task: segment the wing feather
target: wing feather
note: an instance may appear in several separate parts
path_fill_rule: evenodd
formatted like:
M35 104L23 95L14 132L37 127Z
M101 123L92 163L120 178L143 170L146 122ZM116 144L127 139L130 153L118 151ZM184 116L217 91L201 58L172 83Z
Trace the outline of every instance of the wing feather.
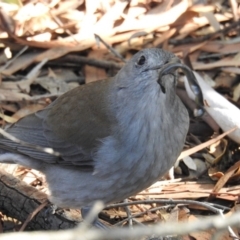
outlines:
M99 81L95 83L78 87L64 94L46 108L34 114L28 115L6 129L6 131L17 138L21 140L32 144L50 148L60 153L60 157L55 156L17 143L3 137L0 138L0 147L10 151L17 152L47 163L57 163L65 165L72 165L81 167L84 169L95 166L92 155L99 144L101 139L107 137L110 133L112 124L114 120L111 115L107 112L109 101L109 80L107 81Z

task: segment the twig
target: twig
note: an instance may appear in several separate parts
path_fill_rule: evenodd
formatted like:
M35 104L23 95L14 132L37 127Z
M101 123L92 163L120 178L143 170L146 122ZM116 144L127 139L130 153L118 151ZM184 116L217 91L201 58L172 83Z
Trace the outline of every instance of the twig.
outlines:
M49 201L48 200L42 203L31 213L29 215L21 227L19 231L20 232L24 230L29 222L45 207L48 205Z
M59 59L59 61L61 60L66 61L70 63L77 63L86 64L92 66L103 68L109 68L120 69L123 65L124 64L119 64L114 62L103 60L99 60L91 58L88 58L83 56L79 56L71 54L69 54Z
M100 211L104 208L104 205L102 201L97 201L90 210L87 215L85 219L84 217L84 221L80 224L79 225L78 230L79 228L79 231L83 232L87 230L87 228L91 226L91 225L98 215Z
M239 239L236 235L233 230L230 226L228 226L228 230L231 236L231 238L232 236L234 240L238 240ZM220 213L220 214L224 220L225 217L222 212L221 210Z
M137 217L139 217L149 212L152 212L163 209L166 209L175 205L165 205L167 206L162 206L149 209L146 210L142 212L132 215L131 218L133 219ZM128 219L130 218L125 218L127 219L124 219L113 225L115 226L119 226L123 223L130 220Z
M55 98L61 96L63 93L62 92L60 93L44 94L42 95L31 96L27 99L25 100L26 102L33 101L35 102L36 101L48 98Z
M240 212L235 212L231 216L224 219L220 216L207 218L191 222L180 223L172 222L161 224L157 224L153 226L149 227L137 226L133 229L125 228L114 228L106 230L94 229L88 229L84 232L81 231L81 236L78 228L70 230L58 231L25 232L17 233L13 233L1 234L1 240L7 240L18 239L20 238L26 240L40 240L45 239L52 240L56 239L61 240L78 240L82 239L95 240L110 240L122 238L126 240L133 238L139 239L143 236L148 236L155 235L159 236L178 235L182 235L187 234L193 232L202 231L214 228L218 230L225 229L229 226L236 226L240 224Z
M238 4L236 0L229 0L230 5L232 10L234 21L238 21L239 20L238 11Z
M99 35L95 34L94 33L95 38L99 41L112 53L121 60L125 63L126 63L126 60L113 48L102 39Z
M168 199L164 199L162 200L149 200L137 201L125 203L121 203L108 205L105 209L115 208L118 207L122 207L130 205L143 204L161 203L162 204L174 204L197 205L205 208L217 214L219 214L221 210L213 206L209 203L204 202L200 202L192 200L176 200Z
M214 54L209 54L200 56L199 55L198 60L205 60L211 58L221 58L221 57L234 55L237 53L212 53Z
M7 68L20 56L28 49L28 46L26 46L18 52L15 56L4 65L3 69L6 69Z
M128 205L124 207L127 214L127 218L129 223L129 227L132 227L133 223L132 218L133 220L132 214L131 216L131 211L129 210ZM124 202L127 203L129 202L128 199L125 199Z
M212 206L211 204L203 202L199 202L191 200L144 200L146 201L137 201L125 203L115 204L107 206L106 210L107 209L111 207L119 207L126 206L126 204L130 205L141 204L158 203L162 203L165 201L165 203L171 204L176 203L174 204L179 204L198 205L205 208L210 210L219 215L223 218L224 218L223 211L217 208ZM228 225L228 230L231 235L235 237L236 236L233 231L231 227L229 226Z

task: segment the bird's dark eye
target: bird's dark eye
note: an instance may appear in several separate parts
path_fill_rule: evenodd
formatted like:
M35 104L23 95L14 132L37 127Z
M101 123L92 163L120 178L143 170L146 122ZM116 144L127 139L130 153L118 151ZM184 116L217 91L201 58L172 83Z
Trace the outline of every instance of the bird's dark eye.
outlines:
M146 60L145 56L142 55L138 60L137 63L139 65L143 65L144 64Z

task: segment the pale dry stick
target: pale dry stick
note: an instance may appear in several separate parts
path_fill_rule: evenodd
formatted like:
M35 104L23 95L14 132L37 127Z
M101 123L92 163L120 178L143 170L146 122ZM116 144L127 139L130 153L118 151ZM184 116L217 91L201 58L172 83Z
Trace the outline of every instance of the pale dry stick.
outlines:
M229 225L228 227L228 232L229 232L231 237L235 240L238 240L239 239L238 235L237 237L233 230ZM220 211L220 215L221 215L223 219L226 217L224 216L222 211Z
M26 46L20 51L10 60L2 67L4 68L0 70L2 70L7 68L8 67L20 56L28 49L28 46Z
M64 93L55 93L51 94L47 94L32 96L30 96L30 98L24 101L36 101L48 98L55 98L60 96Z
M80 42L78 40L70 30L66 28L62 28L64 27L64 25L60 19L51 13L51 9L49 12L50 16L52 16L54 20L60 28L64 29L65 32L74 40L76 44L80 44Z
M39 74L40 69L48 62L48 59L46 58L44 59L40 62L28 73L26 77L27 81L29 81L31 83L36 79Z
M129 227L132 227L133 223L133 218L131 212L128 207L128 206L129 205L125 206L125 210L127 214L127 218L129 219L128 223L129 221ZM128 199L125 199L124 202L127 203L128 203Z
M212 204L204 202L200 202L192 200L176 200L168 199L164 199L162 200L151 200L137 201L125 203L121 203L108 205L105 209L108 209L118 207L123 207L127 205L145 204L159 203L164 204L178 204L193 205L197 205L203 207L204 207L209 210L219 215L221 210L213 206L212 205Z
M17 84L18 88L22 90L25 90L26 92L30 92L30 85L32 84L39 74L40 70L48 61L48 60L49 59L45 58L34 67L21 82L21 84L26 83L23 85ZM25 85L25 88L24 86Z
M56 240L54 239L63 240L78 240L82 239L95 240L110 240L122 238L126 240L133 238L139 239L143 236L152 236L153 234L159 236L178 235L182 235L187 234L193 232L202 231L214 228L218 230L225 229L229 226L236 226L240 224L240 212L236 212L229 217L223 219L219 216L215 217L204 218L204 222L202 219L197 221L189 222L176 223L172 222L161 224L157 224L153 226L147 227L138 226L133 229L125 228L111 228L107 230L93 229L87 229L84 233L77 228L69 230L47 231L29 232L13 233L1 234L1 240L23 239L26 240L43 240L41 239L50 240Z
M113 68L117 70L120 70L123 66L123 64L116 63L112 61L103 60L99 60L82 56L78 56L73 54L69 54L59 59L62 61L70 63L85 64L92 66L95 66L101 68Z
M79 42L69 29L65 28L64 27L64 25L55 12L53 11L52 7L49 6L49 4L45 3L46 2L41 0L41 3L45 5L49 10L48 13L51 18L52 16L52 18L58 26L60 28L64 29L65 32L75 41L75 43L79 44Z
M82 232L83 232L87 230L87 228L91 226L91 225L94 221L98 215L100 211L102 211L104 207L104 205L102 201L99 201L95 202L93 206L89 212L88 213L86 217L83 222L82 221L80 225L79 223L78 230Z
M230 6L231 6L233 15L234 21L238 21L239 20L238 9L238 4L236 0L229 0Z
M117 57L125 63L126 63L126 60L113 48L102 39L98 34L94 34L95 38L99 41L111 52Z

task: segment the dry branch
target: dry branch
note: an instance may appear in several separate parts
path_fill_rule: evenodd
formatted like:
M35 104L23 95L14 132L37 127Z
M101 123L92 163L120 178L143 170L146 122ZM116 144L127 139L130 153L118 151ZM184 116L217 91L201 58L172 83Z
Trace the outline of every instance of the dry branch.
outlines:
M5 170L0 169L0 206L0 210L5 214L19 220L23 222L27 219L29 215L33 213L39 206L47 200L47 196L45 193L38 191L35 187L30 186L16 178L4 171ZM28 228L38 230L47 230L66 229L73 228L77 223L73 220L73 216L66 217L71 214L66 210L61 210L61 212L53 214L49 211L50 207L50 203L48 206L39 211L37 215L28 223Z
M240 224L240 213L236 212L229 217L225 219L221 217L211 217L199 220L189 223L177 223L171 222L164 224L156 224L155 226L147 227L137 227L133 229L125 228L114 228L108 230L90 229L81 230L81 228L77 228L70 230L61 231L35 232L11 233L1 235L1 240L10 240L20 238L26 240L43 240L41 239L50 240L78 240L82 239L93 240L111 240L120 238L125 240L130 239L139 239L143 236L150 236L154 235L157 236L180 235L188 234L188 233L210 229L215 228L219 231L225 229L229 226L235 226Z

